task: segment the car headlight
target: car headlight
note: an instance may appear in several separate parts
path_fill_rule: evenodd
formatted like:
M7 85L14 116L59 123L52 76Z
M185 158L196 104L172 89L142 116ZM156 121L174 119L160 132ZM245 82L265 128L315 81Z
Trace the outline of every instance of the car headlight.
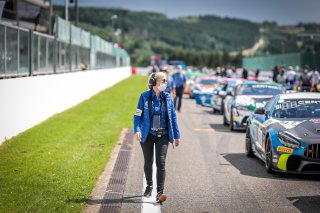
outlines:
M284 132L279 132L278 137L281 144L285 146L290 148L297 149L300 147L300 141L299 143L300 138L298 138L290 133L286 131Z

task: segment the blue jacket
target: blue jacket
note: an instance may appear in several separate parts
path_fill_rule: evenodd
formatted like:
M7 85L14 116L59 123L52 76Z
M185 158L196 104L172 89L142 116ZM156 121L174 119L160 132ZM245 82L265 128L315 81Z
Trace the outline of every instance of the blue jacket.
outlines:
M138 104L136 111L134 115L134 132L141 132L141 141L142 143L146 141L150 128L150 122L148 105L148 101L150 93L153 90L149 90L147 91L142 93L140 96ZM171 143L176 139L180 139L180 134L177 122L176 114L173 102L171 97L169 93L165 92L161 92L166 98L167 107L168 119L168 132L169 140Z
M186 82L186 78L184 74L180 71L178 72L175 73L175 75L174 73L172 77L176 87L184 86L184 85Z

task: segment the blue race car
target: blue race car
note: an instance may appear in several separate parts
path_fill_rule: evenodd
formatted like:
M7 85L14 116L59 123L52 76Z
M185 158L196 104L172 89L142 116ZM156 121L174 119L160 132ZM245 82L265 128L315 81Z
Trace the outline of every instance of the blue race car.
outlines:
M256 109L254 113L248 118L247 123L246 138L245 142L246 146L246 155L249 157L256 156L265 162L265 167L268 172L277 171L297 173L320 174L320 93L291 93L289 94L280 94L271 99L264 107Z
M213 93L213 89L218 87L219 85L219 83L216 77L214 76L201 76L200 78L194 86L193 93L195 98L196 104L204 106L211 106L211 98Z

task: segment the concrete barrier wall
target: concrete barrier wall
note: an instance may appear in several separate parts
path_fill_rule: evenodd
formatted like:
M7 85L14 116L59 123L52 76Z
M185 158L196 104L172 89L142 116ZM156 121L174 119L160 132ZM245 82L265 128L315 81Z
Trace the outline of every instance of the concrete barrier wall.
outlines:
M80 103L101 91L114 85L124 79L128 78L131 74L131 67L99 70L61 74L10 79L0 80L0 145L6 138L8 139L28 129L54 115Z

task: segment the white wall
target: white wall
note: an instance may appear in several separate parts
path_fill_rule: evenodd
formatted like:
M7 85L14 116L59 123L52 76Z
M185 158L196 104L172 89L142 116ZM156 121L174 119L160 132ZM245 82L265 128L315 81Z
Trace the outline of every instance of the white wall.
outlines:
M45 120L55 114L63 111L78 104L105 89L112 86L122 80L128 78L131 74L131 67L120 68L71 73L51 75L30 77L7 79L0 80L0 145L6 138L8 139L24 131Z

